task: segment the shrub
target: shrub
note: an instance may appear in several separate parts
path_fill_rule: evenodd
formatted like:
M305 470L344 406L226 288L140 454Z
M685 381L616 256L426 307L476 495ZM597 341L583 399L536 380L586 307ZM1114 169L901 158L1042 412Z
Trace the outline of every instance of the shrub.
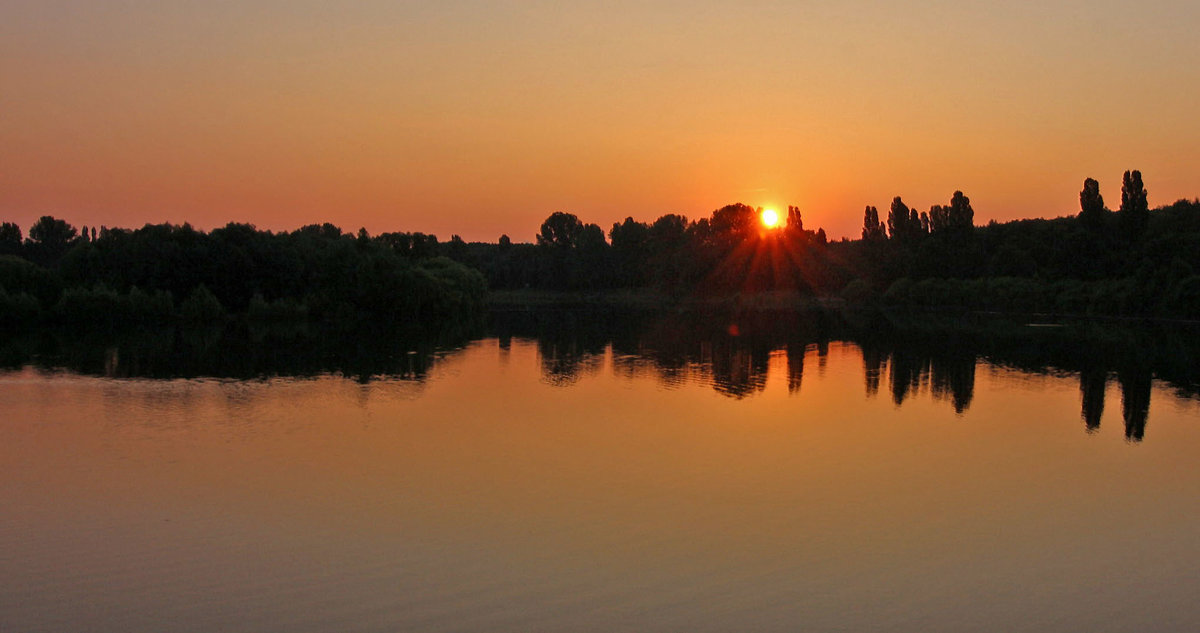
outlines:
M912 300L911 292L914 284L911 279L905 277L896 280L885 292L883 296L886 303L897 306L906 306L910 304Z
M222 320L225 315L225 309L217 298L205 285L200 284L180 306L180 316L183 321L194 324L203 323L212 323Z
M841 297L848 305L853 306L860 307L869 305L877 299L877 294L870 284L864 280L860 279L856 279L848 284L841 292Z
M26 325L34 322L41 316L41 307L37 299L27 293L10 294L0 287L0 324L9 326Z

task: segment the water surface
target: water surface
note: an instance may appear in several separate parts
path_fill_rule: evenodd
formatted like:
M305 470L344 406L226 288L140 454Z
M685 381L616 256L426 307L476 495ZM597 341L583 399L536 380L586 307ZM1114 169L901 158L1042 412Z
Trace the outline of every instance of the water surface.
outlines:
M1155 368L1026 366L969 349L842 340L747 341L744 333L689 336L673 343L661 327L581 337L579 327L529 331L510 327L453 349L397 352L386 370L359 376L321 370L253 378L146 378L126 369L131 352L83 373L30 362L0 373L0 630L7 631L973 631L1101 631L1200 630L1200 494L1200 408L1186 385L1162 380Z

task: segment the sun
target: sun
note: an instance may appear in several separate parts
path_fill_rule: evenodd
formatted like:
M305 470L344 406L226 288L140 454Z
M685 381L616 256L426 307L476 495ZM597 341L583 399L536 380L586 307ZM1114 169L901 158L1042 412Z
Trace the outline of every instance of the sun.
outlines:
M778 227L780 223L780 218L778 212L773 209L767 208L762 211L760 215L760 220L764 227L769 229Z

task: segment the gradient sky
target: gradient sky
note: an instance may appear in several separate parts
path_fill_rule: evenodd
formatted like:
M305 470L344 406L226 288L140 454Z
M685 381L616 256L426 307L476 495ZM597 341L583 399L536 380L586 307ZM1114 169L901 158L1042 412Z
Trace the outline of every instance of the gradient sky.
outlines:
M431 232L493 242L501 233L528 242L549 212L568 211L606 227L628 215L647 221L667 212L698 218L727 203L802 207L807 227L822 226L834 237L858 234L864 205L887 206L894 195L923 210L961 188L972 200L978 222L1075 213L1083 178L1095 176L1110 207L1117 207L1122 170L1142 169L1153 206L1200 195L1200 4L1193 0L992 2L948 1L886 2L320 2L313 0L5 0L0 6L0 218L27 226L46 213L79 225L139 226L147 222L190 222L204 230L239 220L277 231L328 220L349 230Z

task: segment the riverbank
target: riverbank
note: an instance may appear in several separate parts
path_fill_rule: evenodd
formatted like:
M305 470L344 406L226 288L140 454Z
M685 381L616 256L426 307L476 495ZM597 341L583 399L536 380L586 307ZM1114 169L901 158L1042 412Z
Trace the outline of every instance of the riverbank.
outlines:
M610 290L591 292L575 292L526 289L489 291L485 299L485 308L493 310L526 310L542 308L588 308L648 310L797 311L820 309L860 315L864 313L882 313L894 320L918 322L929 319L938 320L943 318L1022 319L1033 325L1050 325L1068 322L1088 322L1133 325L1139 324L1200 325L1200 320L1178 317L1114 314L1064 310L996 309L990 306L949 303L937 305L916 305L889 301L888 297L871 297L864 300L850 300L840 297L820 297L785 291L723 295L678 295L648 290Z
M770 310L840 309L845 307L845 300L833 297L817 297L791 292L768 292L748 294L718 295L685 295L666 293L649 290L611 290L592 292L561 292L528 289L489 291L484 303L490 309L528 309L550 307L590 307L644 309L725 309Z

